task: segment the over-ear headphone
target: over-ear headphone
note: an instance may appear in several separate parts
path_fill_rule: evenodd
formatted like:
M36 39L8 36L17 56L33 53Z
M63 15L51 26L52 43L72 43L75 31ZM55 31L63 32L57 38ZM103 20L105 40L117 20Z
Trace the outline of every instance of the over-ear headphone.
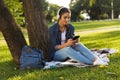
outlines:
M58 10L57 14L57 18L58 20L61 16L60 11L61 13L61 10L65 8L68 9L68 10L71 16L71 12L68 8L64 7L62 7Z
M63 7L59 9L57 13L57 19L61 18L60 17L60 14L59 14L61 10L62 8L63 10Z

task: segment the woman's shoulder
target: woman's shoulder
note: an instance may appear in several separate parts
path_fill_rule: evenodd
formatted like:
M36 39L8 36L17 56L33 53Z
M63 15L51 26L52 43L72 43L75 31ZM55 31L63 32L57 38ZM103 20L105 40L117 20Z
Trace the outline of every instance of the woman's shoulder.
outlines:
M73 27L73 26L70 22L68 25L72 27Z
M52 28L53 28L57 26L58 24L59 23L55 23L51 26L49 27Z
M51 26L50 26L49 30L53 30L52 31L57 29L58 23L55 23Z
M71 28L73 28L75 27L71 24L69 24L67 25Z

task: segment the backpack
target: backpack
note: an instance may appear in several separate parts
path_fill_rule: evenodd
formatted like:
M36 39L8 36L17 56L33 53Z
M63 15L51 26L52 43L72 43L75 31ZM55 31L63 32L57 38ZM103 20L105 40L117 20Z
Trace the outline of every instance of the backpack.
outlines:
M45 66L45 62L43 54L43 51L42 50L38 50L35 48L33 48L29 46L25 45L22 49L22 51L20 59L20 68L21 70L25 69L38 68L43 68Z

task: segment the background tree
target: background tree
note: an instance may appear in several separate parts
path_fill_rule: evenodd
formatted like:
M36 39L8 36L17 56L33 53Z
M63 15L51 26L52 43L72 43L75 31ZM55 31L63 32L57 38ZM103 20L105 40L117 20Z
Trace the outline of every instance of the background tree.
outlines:
M19 60L21 53L21 51L24 45L26 45L26 42L22 33L20 29L15 21L13 17L10 13L10 12L6 6L5 5L3 1L4 0L0 0L0 30L2 33L6 41L12 55L13 59L16 64L19 64Z
M20 27L25 27L25 19L23 9L22 0L4 0L4 1L6 4L11 13L17 22ZM47 0L42 0L42 3L45 15L46 16L48 12L48 9L47 11L49 3L47 2L45 1Z
M23 27L25 27L25 20L23 11L22 2L19 1L21 0L4 0L5 3L8 8L16 21L17 21L18 25L18 26Z
M71 0L70 4L70 8L72 13L71 20L75 21L79 21L80 19L80 15L79 17L80 14L85 12L86 13L90 13L90 6L91 6L95 4L95 0Z
M111 10L112 12L111 2L112 0L71 0L70 8L71 8L72 13L72 17L71 17L74 21L79 19L79 17L78 17L80 12L84 10L86 10L87 14L88 12L92 20L106 19L110 18L109 19L111 18L111 13L112 15ZM118 18L118 16L120 13L120 4L119 6L120 0L113 0L113 5L114 15L115 18Z
M113 0L113 4L114 12L114 17L117 18L118 18L118 17L120 14L120 0Z
M83 11L83 4L81 2L85 0L71 0L70 5L71 13L72 13L71 17L71 21L78 21L79 19L79 14L82 9Z
M55 4L49 4L48 7L48 9L46 17L49 23L50 22L58 20L57 19L56 15L57 16L58 9L61 8Z

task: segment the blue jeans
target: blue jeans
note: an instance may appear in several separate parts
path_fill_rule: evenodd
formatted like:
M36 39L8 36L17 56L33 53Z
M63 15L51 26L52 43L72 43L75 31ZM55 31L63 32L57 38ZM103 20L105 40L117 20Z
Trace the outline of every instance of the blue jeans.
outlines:
M55 52L54 59L52 60L58 61L62 61L66 59L66 58L70 58L76 60L76 61L88 64L93 64L93 62L95 58L95 57L91 51L81 43L78 43L73 46L69 47L67 47L63 48Z

